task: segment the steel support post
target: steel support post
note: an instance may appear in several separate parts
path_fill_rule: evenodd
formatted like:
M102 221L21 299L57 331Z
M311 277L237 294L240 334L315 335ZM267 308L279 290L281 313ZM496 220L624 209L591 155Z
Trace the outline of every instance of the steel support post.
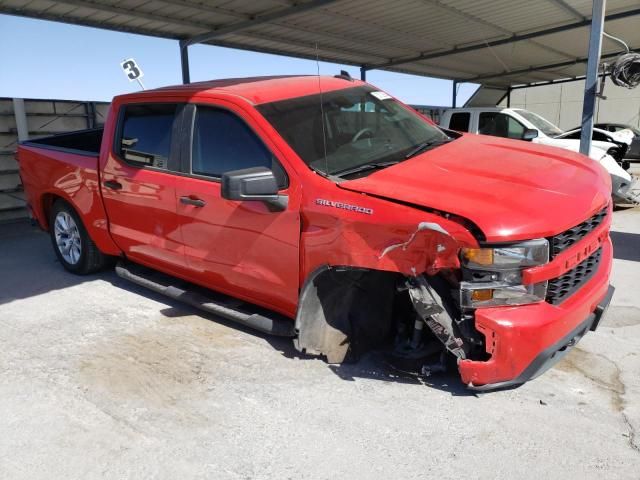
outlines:
M181 62L182 80L183 84L190 84L189 56L188 58L188 45L185 41L180 41L180 56Z
M360 78L362 81L366 81L366 71L367 71L365 67L363 66L361 67L360 68Z
M594 119L594 115L598 82L598 71L602 46L602 35L604 23L606 4L606 0L594 0L593 5L586 76L583 105L581 129L580 148L580 154L589 155L591 147Z
M29 131L28 127L26 111L25 106L24 99L20 98L12 98L13 105L18 141L22 142L28 140L29 136Z
M457 106L457 97L458 81L456 80L454 80L452 86L452 108L456 108Z

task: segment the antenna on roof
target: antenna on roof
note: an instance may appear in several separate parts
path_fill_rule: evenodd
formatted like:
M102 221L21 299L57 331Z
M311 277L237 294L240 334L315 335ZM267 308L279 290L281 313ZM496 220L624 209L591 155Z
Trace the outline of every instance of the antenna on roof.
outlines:
M350 75L348 71L344 70L342 70L341 69L340 74L334 76L334 78L338 78L350 81L353 81L353 79Z
M327 156L326 137L325 124L325 120L323 106L323 94L321 84L318 43L315 44L316 54L316 60L317 72L318 84L320 96L320 108L322 128L323 140L323 151L325 163L325 173L328 177L330 175Z

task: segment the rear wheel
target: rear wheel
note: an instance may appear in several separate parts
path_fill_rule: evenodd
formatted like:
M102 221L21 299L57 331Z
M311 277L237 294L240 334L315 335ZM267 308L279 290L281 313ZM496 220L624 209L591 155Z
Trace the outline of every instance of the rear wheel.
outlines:
M89 236L79 216L71 206L63 201L59 200L52 206L49 222L49 231L55 253L65 269L73 273L82 275L94 272L104 267L106 263L106 257L98 249Z

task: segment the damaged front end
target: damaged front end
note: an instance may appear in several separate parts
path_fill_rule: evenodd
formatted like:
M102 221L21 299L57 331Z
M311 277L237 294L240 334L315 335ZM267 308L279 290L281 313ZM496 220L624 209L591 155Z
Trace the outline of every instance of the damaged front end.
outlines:
M298 336L295 342L297 349L303 352L325 356L329 364L355 360L370 350L384 350L391 364L405 371L410 370L420 375L429 375L456 361L456 365L471 365L485 364L491 359L495 346L495 338L491 332L476 324L476 313L479 309L532 304L545 301L547 281L524 285L522 274L523 270L547 263L549 258L549 244L546 238L513 244L460 246L445 227L435 222L420 222L415 231L407 235L404 241L394 242L380 249L377 258L378 264L360 267L348 266L323 266L310 275L302 291L296 321ZM420 264L415 261L422 248L429 251L428 261ZM465 373L463 381L473 388L474 377ZM382 261L402 266L401 271L393 271ZM403 261L412 258L413 266Z
M487 358L483 335L475 329L473 313L461 309L457 301L460 282L453 270L443 271L436 275L419 274L411 276L395 273L349 267L323 267L313 274L304 288L296 321L298 336L294 341L297 349L308 354L323 355L330 364L355 361L371 350L384 351L390 364L404 371L410 371L426 376L444 369L449 356L457 361L468 359L483 360Z
M375 256L358 258L359 266L344 265L336 266L323 265L309 275L302 290L296 320L297 337L294 343L297 349L308 354L323 355L330 364L356 360L368 351L383 349L389 354L391 362L427 375L442 368L448 355L458 360L486 357L482 336L473 326L473 316L460 307L460 283L464 280L460 269L459 244L450 229L459 237L464 228L448 219L439 221L420 221L414 231L407 233L404 239L381 246ZM352 245L363 238L360 230L357 236L350 230L351 224L342 224L340 235L331 235L332 240L338 238ZM307 252L313 252L314 241L325 235L321 229L313 229L313 234L305 239ZM463 245L478 245L466 230ZM341 244L324 251L334 252L341 250Z

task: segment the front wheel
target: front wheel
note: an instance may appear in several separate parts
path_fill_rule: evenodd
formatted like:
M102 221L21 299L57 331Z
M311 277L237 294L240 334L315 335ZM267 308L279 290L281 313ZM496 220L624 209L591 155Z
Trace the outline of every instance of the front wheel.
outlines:
M73 273L82 275L91 273L99 270L105 266L106 258L98 249L89 236L80 218L74 209L65 202L59 200L53 204L49 221L49 231L55 253L65 269Z

